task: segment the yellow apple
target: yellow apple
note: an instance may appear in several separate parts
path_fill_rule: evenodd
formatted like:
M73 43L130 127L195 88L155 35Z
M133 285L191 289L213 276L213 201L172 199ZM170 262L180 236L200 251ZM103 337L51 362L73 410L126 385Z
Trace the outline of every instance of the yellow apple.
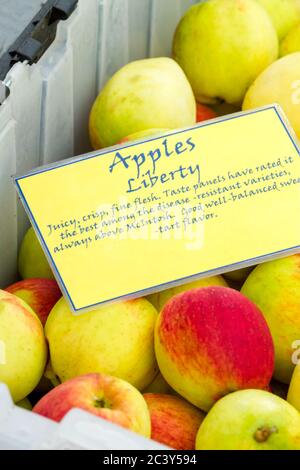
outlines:
M23 279L36 278L41 278L54 279L54 276L45 255L39 242L32 227L26 232L26 233L21 245L19 253L18 266L20 275Z
M300 21L300 17L299 0L257 0L266 10L270 17L272 21L277 32L278 37L279 41L283 39L290 30Z
M164 306L171 298L180 293L185 292L192 289L209 286L227 286L226 281L220 276L214 276L207 278L205 278L182 285L149 295L147 298L157 310L159 313Z
M196 123L196 102L190 85L184 73L175 61L167 57L146 59L132 62L120 69L108 82L100 93L93 106L90 117L90 133L92 145L96 149L114 145L127 136L137 132L155 128L174 129L189 126Z
M63 382L71 378L89 373L96 372L115 376L124 379L139 389L142 390L152 382L158 371L154 350L154 328L157 317L157 311L146 299L140 299L106 305L100 308L78 316L73 315L66 301L62 298L55 306L49 316L45 328L46 336L49 343L51 362L53 371L58 377Z
M300 51L286 56L276 61L263 72L256 80L249 89L245 97L243 105L243 110L247 110L270 104L277 103L281 105L296 133L300 138Z
M280 56L283 56L282 57L295 52L300 52L300 21L299 19L299 24L290 31L286 37L285 37L280 46Z
M186 74L193 88L197 101L204 103L213 103L224 100L231 104L237 105L241 104L247 89L257 76L278 57L278 40L275 29L269 16L263 7L253 0L209 0L192 6L184 16L178 26L174 37L173 50L173 55Z
M47 348L42 325L40 321L31 308L22 300L7 292L0 290L0 382L6 383L15 402L21 401L31 393L38 383L43 374L47 358Z
M289 384L295 366L292 359L294 351L293 346L294 342L300 340L300 255L295 255L265 263L256 267L251 273L242 287L241 292L253 302L254 302L261 311L267 322L271 332L275 348L275 367L274 378L279 381L284 383Z
M219 400L204 419L197 434L196 445L196 450L300 450L300 415L297 410L284 400L268 392L260 390L242 390L230 394Z
M288 392L287 401L292 405L300 412L300 363L298 363L294 370L290 384Z
M118 378L95 373L74 378L58 386L47 394L37 403L33 409L34 412L58 422L73 408L79 408L91 413L101 418L114 423L149 438L151 431L150 415L145 400L138 390L128 383Z

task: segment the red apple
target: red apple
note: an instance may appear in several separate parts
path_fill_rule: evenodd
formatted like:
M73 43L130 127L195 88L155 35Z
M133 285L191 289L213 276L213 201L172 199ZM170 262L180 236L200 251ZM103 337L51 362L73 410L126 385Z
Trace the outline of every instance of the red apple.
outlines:
M27 279L14 284L5 289L6 291L15 295L25 301L34 311L39 317L44 326L50 312L62 295L58 285L55 280L40 278L35 279Z
M205 414L195 407L180 398L165 394L155 394L149 393L144 395L150 413L151 421L151 438L159 442L177 450L194 450L196 436L200 426L205 416Z
M217 115L214 110L213 110L207 106L199 103L197 103L197 107L196 122L200 122L215 118L217 117Z
M150 437L151 429L150 417L146 403L140 392L128 383L118 378L100 374L89 374L71 379L56 387L43 397L34 407L33 411L41 415L58 422L73 408L80 408L108 421L112 422L146 437Z
M239 292L230 288L218 286L211 286L191 290L175 296L165 305L157 321L155 337L155 346L158 363L161 372L165 379L174 390L199 408L208 411L216 401L224 395L239 389L265 389L269 383L273 373L274 365L274 348L272 338L267 324L262 314L256 305Z

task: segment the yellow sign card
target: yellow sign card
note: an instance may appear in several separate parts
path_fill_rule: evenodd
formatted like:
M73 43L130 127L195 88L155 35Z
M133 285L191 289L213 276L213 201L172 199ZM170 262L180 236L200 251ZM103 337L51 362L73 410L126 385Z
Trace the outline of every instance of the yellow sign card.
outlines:
M136 143L131 143L55 164L51 167L39 169L16 179L17 188L57 278L74 312L79 313L103 303L128 298L133 298L203 277L227 271L300 250L300 163L299 148L283 114L276 105L249 112L236 114L198 125L192 128L173 132Z

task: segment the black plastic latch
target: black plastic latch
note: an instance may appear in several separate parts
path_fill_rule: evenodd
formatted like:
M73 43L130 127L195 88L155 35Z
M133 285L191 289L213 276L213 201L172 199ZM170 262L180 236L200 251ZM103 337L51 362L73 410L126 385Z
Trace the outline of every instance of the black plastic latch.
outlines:
M15 63L26 61L30 64L36 63L46 51L52 43L56 37L57 25L59 21L68 19L77 6L78 0L48 0L19 37L8 50L0 59L0 80L4 80L9 71Z
M74 1L75 0L58 0L56 4L53 9L53 15L58 16L58 19L66 20L73 12L77 3L78 0Z
M27 60L32 63L34 62L35 57L39 56L42 48L43 44L37 40L31 37L30 37L14 52L19 56L20 60Z

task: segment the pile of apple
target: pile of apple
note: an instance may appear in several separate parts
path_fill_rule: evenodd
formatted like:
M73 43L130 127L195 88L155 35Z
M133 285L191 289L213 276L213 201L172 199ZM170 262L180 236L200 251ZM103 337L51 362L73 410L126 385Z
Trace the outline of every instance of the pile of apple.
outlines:
M200 280L138 299L105 306L79 316L74 316L60 291L32 227L24 237L19 256L19 272L24 279L0 292L0 340L5 346L5 360L0 366L0 381L7 384L16 403L27 408L34 404L33 411L59 422L71 408L77 407L173 448L182 450L205 449L300 449L300 365L295 365L300 354L300 255L294 255L249 268Z
M300 0L204 0L191 7L181 20L175 32L173 44L173 59L165 57L135 61L124 66L110 79L99 95L93 107L90 118L90 132L92 145L96 149L114 145L124 140L142 138L150 134L159 133L171 129L188 127L199 121L243 109L247 110L274 103L280 104L299 138L300 136Z
M55 421L60 421L71 408L77 407L176 449L300 449L300 362L300 290L300 254L265 263L258 266L204 279L138 299L107 305L79 316L74 316L62 295L32 228L26 234L19 253L19 272L22 280L0 292L0 381L7 384L15 402ZM300 137L300 0L206 0L190 8L176 28L173 46L173 57L140 60L126 65L111 78L99 95L91 111L90 128L92 145L96 149L190 125L232 111L251 108L276 102L284 109L296 133Z

